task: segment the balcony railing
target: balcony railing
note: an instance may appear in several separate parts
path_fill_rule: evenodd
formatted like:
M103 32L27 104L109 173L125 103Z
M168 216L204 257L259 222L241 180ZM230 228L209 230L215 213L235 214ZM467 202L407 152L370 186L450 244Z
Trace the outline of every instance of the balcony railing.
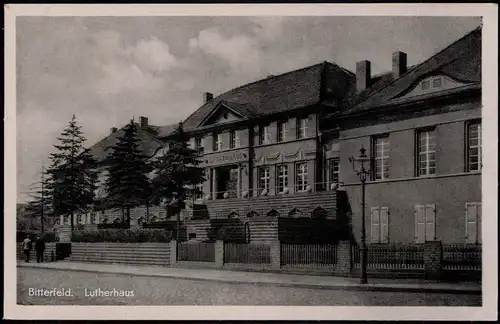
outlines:
M317 182L315 183L310 183L302 185L298 185L281 187L255 188L251 189L235 190L216 191L209 193L204 193L195 197L195 200L201 200L205 201L227 199L260 197L273 196L282 196L300 194L305 194L317 192L332 191L338 190L340 187L340 183L324 182Z

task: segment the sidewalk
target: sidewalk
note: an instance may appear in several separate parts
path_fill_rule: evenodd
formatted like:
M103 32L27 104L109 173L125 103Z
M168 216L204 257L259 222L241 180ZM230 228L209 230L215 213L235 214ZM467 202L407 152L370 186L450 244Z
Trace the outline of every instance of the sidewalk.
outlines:
M85 263L66 261L60 261L41 264L18 262L18 267L39 268L69 271L80 271L138 276L149 276L182 279L187 280L197 280L214 281L226 283L241 284L274 285L276 286L321 289L346 290L386 291L401 292L420 292L463 294L481 294L481 284L472 282L456 283L440 283L414 279L384 279L368 278L368 284L361 285L358 278L350 278L327 276L299 275L271 273L251 272L204 269L171 268L159 266L137 266L117 264Z

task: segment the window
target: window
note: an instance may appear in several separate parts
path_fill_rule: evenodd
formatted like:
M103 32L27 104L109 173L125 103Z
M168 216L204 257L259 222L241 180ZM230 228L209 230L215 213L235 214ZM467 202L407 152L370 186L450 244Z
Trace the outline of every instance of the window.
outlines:
M196 139L195 137L195 150L200 153L203 153L204 151L202 140L202 138L201 137L197 137Z
M298 192L301 192L306 191L307 185L307 163L300 163L296 164L296 187Z
M417 205L415 208L415 239L417 243L424 243L427 241L434 241L436 238L435 230L436 224L435 209L435 205L433 204L431 205Z
M270 139L270 129L269 125L261 125L259 128L259 145L268 144L271 142Z
M70 216L65 216L65 222L68 226L69 225L71 224L71 220Z
M373 176L374 180L389 179L389 145L390 143L388 135L384 137L377 137L373 139L373 150L372 148L374 163L374 169Z
M116 224L121 223L120 217L119 219L118 217L114 219L113 223Z
M286 140L286 131L287 133L286 126L286 121L279 121L277 124L277 142L282 142Z
M285 165L281 165L277 167L277 192L280 193L284 193L288 185L288 167Z
M428 90L430 87L430 81L426 80L427 81L423 81L421 85L422 85L422 90Z
M389 243L389 229L388 225L389 221L389 216L388 207L371 207L371 239L372 243Z
M239 133L236 131L231 131L230 134L230 148L235 148L239 147Z
M218 133L213 133L213 151L218 151L222 149L222 134Z
M140 217L137 222L139 226L140 225L143 225L145 220L144 217Z
M328 160L329 180L330 183L338 183L339 181L339 159L337 158L333 159Z
M259 170L259 178L258 176L259 182L259 193L257 194L261 194L265 189L268 193L269 191L270 175L269 171L269 167L261 167L257 170Z
M466 218L465 231L466 243L475 244L481 243L481 219L482 207L481 203L466 203Z
M432 84L433 88L436 88L441 87L442 83L442 78L440 77L438 77L433 79Z
M482 145L481 126L481 122L475 122L467 125L467 171L480 171L482 168Z
M301 139L306 137L307 135L307 118L298 118L297 121L296 132L297 130L297 139Z
M77 224L83 224L83 218L81 214L77 215Z
M417 175L420 176L432 175L436 173L436 143L435 130L427 130L418 132L417 155Z
M105 217L102 221L102 224L107 224L108 223L108 219L106 218Z
M91 213L90 223L92 224L96 224L96 213Z
M168 145L168 149L171 150L174 148L174 143L173 142L169 142Z

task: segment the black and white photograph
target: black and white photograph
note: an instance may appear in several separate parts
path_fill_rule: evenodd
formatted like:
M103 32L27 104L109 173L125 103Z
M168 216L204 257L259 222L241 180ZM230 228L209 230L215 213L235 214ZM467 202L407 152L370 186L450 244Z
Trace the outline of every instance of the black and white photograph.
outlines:
M292 7L280 6L179 6L157 5L159 12L145 6L31 5L25 13L22 5L5 6L6 34L5 184L4 242L6 275L5 307L11 318L41 316L64 319L153 319L155 315L191 319L207 311L205 319L265 318L263 311L275 312L267 319L320 319L318 311L306 306L323 306L325 319L399 319L496 318L497 296L497 52L497 19L494 5L449 5L395 6L360 6L325 5ZM80 306L75 313L65 306ZM390 306L406 307L397 313Z

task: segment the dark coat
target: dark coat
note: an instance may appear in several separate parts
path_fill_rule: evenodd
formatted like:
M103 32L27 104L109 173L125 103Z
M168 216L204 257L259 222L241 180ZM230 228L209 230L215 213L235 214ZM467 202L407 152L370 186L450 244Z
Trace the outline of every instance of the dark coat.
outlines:
M45 241L41 238L39 239L37 239L35 243L35 250L40 251L46 250L45 249Z

